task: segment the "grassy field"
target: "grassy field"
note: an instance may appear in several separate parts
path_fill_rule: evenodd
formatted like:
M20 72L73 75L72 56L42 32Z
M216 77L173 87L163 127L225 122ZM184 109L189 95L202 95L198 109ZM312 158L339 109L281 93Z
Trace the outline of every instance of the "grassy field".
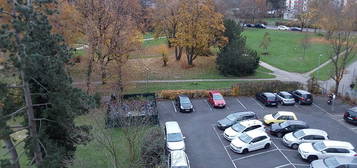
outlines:
M318 57L322 54L320 63L323 63L328 60L327 52L328 48L327 44L319 37L311 33L308 34L311 39L311 43L310 47L306 49L306 54L304 57L303 50L301 43L302 39L304 38L304 34L300 32L282 31L275 30L257 29L248 29L243 33L247 38L247 45L251 48L259 52L259 54L262 53L263 49L259 47L262 40L265 32L269 33L271 38L271 42L268 50L270 55L262 55L261 60L278 68L288 71L293 72L304 73L309 71L318 66Z

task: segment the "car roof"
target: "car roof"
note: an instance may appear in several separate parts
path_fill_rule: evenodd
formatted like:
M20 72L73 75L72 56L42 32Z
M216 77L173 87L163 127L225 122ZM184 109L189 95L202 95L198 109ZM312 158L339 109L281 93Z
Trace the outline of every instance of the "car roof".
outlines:
M307 125L304 121L298 120L287 120L283 122L287 123L289 125Z
M176 133L181 132L181 130L178 123L175 121L169 121L165 123L165 125L167 133Z
M339 162L337 163L344 164L353 164L357 165L357 157L353 156L347 157L349 156L342 157L343 156L339 157L332 157L330 158L334 158Z
M353 107L347 110L350 111L357 112L357 106L356 106L354 107Z
M299 131L303 131L305 135L315 135L328 136L327 132L323 130L317 129L303 129Z
M182 150L175 150L170 152L171 158L171 165L174 166L188 166L188 164L186 158L186 153Z
M280 91L282 92L278 92L284 95L292 95L290 93L285 91Z
M312 94L310 92L303 90L295 90L301 93L302 94Z
M281 115L291 115L295 116L295 113L287 111L279 111L277 112Z
M190 98L186 95L185 95L181 94L183 95L178 95L179 98Z
M252 115L256 115L255 112L249 111L245 111L243 112L239 112L231 113L237 116L245 116Z
M259 130L252 130L245 133L246 134L252 138L254 138L262 136L267 136L268 137L267 133L263 131Z
M272 97L276 97L274 96L276 95L270 92L263 92L264 95Z
M217 94L222 94L218 91L211 91L208 93Z
M324 141L323 142L327 148L330 147L337 147L344 148L352 150L354 149L353 145L351 143L344 141L327 140L326 140Z
M239 124L244 125L242 126L248 127L254 125L263 125L263 123L261 121L254 119L250 120L244 120L239 122Z

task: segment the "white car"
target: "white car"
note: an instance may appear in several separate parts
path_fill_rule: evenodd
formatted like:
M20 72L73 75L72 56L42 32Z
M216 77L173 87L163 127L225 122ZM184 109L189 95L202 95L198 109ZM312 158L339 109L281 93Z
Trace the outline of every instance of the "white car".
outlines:
M339 141L325 140L326 141L322 141L311 143L303 143L299 145L298 150L301 157L306 160L311 161L319 159L323 159L328 157L337 156L354 156L357 154L356 153L352 144L348 142L343 141Z
M168 151L179 150L185 150L185 143L184 141L185 137L184 137L178 124L176 121L169 121L165 123L165 134L166 146L168 150Z
M281 92L276 93L276 95L278 99L279 102L283 105L293 105L295 104L295 100L291 94L285 91L281 91Z
M170 152L168 158L168 168L190 168L190 165L189 160L186 154L183 150L175 150Z
M231 141L236 138L243 133L246 132L254 130L258 130L265 131L264 126L262 122L258 120L244 120L242 121L237 123L230 127L226 129L225 130L223 136L224 134L225 139L226 139L229 141Z
M233 152L240 153L247 153L247 152L261 149L266 148L266 149L270 147L271 143L272 143L270 138L265 132L258 130L254 130L242 134L235 139L230 143L230 147Z
M297 149L300 144L305 143L311 143L320 141L324 140L328 140L328 135L325 131L317 129L302 129L300 130L286 134L283 138L283 144L294 149Z
M278 30L290 30L290 28L286 26L282 25L279 25L278 28Z

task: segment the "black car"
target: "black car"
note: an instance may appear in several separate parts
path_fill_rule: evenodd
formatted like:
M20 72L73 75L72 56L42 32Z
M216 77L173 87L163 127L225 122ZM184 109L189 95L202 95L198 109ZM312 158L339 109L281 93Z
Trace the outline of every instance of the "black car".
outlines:
M178 108L180 112L192 112L193 110L193 106L188 96L184 95L179 95L175 100L175 104L177 108Z
M263 103L266 106L278 106L279 101L276 95L272 93L268 92L262 92L264 93L260 93L256 94L256 99Z
M291 26L290 31L302 31L302 29L298 27L292 27Z
M217 127L222 130L223 130L235 124L240 121L245 120L253 119L257 119L257 117L255 113L250 111L246 111L248 112L238 112L230 114L223 119L217 121Z
M311 105L313 102L313 98L312 94L307 91L301 90L296 90L289 93L291 93L291 94L294 98L296 102L300 104L304 104Z
M263 24L255 24L254 27L257 28L266 29L266 26Z
M352 108L351 108L346 111L344 115L344 119L345 121L353 124L357 124L357 106Z
M256 26L253 24L244 24L245 27L250 27L251 28Z
M287 121L280 123L276 123L271 125L268 129L268 131L273 135L277 135L275 136L281 137L285 135L287 133L297 131L297 130L309 128L309 127L304 121L296 120L287 120Z

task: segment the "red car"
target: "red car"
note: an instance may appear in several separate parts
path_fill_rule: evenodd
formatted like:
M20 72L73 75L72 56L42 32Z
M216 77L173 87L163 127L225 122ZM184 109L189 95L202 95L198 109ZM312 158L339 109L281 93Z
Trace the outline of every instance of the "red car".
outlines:
M220 92L216 91L210 91L208 97L208 102L214 107L220 108L224 108L226 105L226 103L223 97Z

